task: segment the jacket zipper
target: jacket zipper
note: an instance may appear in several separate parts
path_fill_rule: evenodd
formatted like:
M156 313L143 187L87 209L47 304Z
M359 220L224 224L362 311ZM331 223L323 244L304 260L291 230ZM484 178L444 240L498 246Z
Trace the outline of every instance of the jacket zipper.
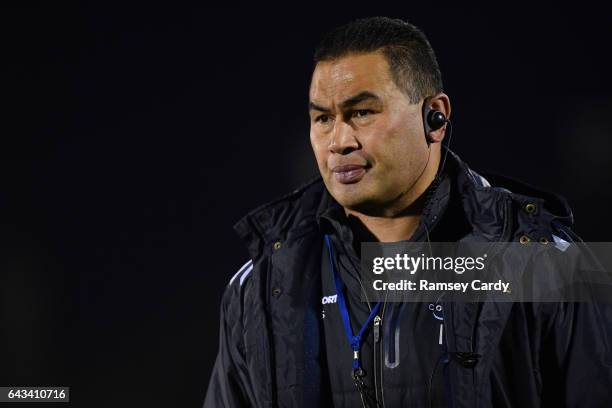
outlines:
M378 407L384 408L383 391L383 354L381 349L382 345L382 318L380 315L376 315L373 320L373 339L374 361L374 373L376 381L375 384L375 395Z

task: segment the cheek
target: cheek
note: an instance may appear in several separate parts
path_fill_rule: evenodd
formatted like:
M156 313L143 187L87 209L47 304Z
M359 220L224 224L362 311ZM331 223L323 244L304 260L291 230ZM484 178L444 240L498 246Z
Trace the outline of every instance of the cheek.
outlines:
M328 157L326 144L324 138L311 132L310 135L310 140L314 155L318 165L321 170L325 169L327 165L327 155Z
M398 124L397 126L380 129L377 136L372 138L369 149L377 164L380 170L383 170L399 177L405 177L407 172L410 173L421 155L427 150L424 138L413 125L407 128L405 124ZM421 136L424 140L419 140Z
M402 165L401 160L405 153L409 144L408 138L405 127L398 126L392 127L385 126L375 130L369 139L369 149L375 159L381 166L394 168Z

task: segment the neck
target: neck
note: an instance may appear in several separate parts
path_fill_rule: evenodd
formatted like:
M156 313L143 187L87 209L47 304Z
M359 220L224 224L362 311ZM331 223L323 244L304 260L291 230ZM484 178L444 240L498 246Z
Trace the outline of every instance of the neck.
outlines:
M403 194L383 211L372 216L345 208L345 212L349 220L353 233L355 246L364 241L395 242L410 239L416 230L420 222L423 210L426 204L426 191L436 177L440 157L439 152L432 152L432 156L421 175L410 189Z

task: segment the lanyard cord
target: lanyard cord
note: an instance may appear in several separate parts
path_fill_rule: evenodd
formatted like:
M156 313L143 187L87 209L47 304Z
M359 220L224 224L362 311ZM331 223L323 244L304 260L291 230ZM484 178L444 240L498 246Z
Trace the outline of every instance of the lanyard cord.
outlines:
M331 242L330 237L327 233L325 236L325 241L329 251L330 267L333 275L339 306L343 321L347 339L353 351L353 373L361 372L360 357L360 350L362 341L362 337L369 324L377 313L381 304L378 302L372 309L366 321L362 326L357 335L353 335L349 316L343 292L344 285L334 266L333 248Z

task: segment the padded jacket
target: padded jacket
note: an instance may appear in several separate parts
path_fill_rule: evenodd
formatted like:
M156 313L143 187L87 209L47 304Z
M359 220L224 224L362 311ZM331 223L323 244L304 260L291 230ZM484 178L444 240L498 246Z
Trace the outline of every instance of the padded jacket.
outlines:
M314 216L325 187L321 179L317 177L289 194L253 210L235 224L234 229L245 242L251 258L232 278L226 288L221 305L219 348L203 407L302 407L317 399L310 394L319 388L312 386L312 369L305 350L305 317L309 307L309 294L320 276L322 236ZM444 303L444 327L449 354L447 362L449 405L455 407L612 407L612 310L608 304L586 303L467 303ZM500 176L482 176L473 171L453 152L449 151L447 170L460 197L460 215L469 226L471 240L494 242L523 242L529 245L541 245L540 240L570 243L580 240L572 231L572 213L564 199ZM426 407L427 401L417 403Z

